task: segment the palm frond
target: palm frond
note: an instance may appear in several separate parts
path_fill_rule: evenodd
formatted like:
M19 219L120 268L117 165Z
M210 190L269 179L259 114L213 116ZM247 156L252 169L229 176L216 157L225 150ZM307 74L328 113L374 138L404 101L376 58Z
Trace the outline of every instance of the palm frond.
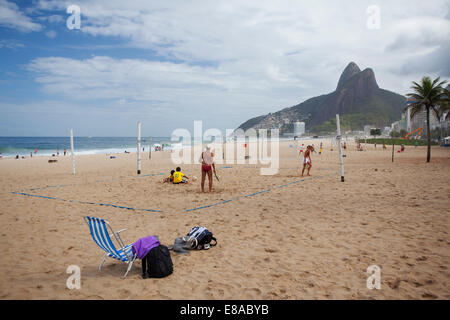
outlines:
M420 84L414 81L412 82L413 86L410 88L414 91L405 95L415 100L415 103L411 104L410 107L416 107L420 106L425 105L430 107L439 105L444 98L445 94L445 90L443 87L443 85L448 82L446 80L441 81L439 76L433 80L428 76L424 76L421 80ZM415 111L416 114L419 111Z
M419 113L425 109L425 106L422 104L414 104L412 105L411 106L410 116L411 120L417 113Z

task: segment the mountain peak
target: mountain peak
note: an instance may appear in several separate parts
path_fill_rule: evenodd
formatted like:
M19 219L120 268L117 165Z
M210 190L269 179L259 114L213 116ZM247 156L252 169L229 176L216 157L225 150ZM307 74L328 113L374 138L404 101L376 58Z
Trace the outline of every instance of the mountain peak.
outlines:
M344 70L340 77L337 88L338 89L342 88L346 81L356 74L360 73L361 71L357 64L354 62L350 62Z
M368 123L381 127L387 125L399 117L406 101L405 97L386 90L380 89L376 81L374 70L366 67L362 72L356 63L352 62L347 65L340 77L337 89L333 92L314 97L296 105L273 113L252 118L241 124L239 128L245 130L252 129L262 129L279 128L281 133L292 133L294 121L304 121L310 132L319 133L331 133L336 129L332 122L336 114L347 117L348 125L352 130L360 129Z

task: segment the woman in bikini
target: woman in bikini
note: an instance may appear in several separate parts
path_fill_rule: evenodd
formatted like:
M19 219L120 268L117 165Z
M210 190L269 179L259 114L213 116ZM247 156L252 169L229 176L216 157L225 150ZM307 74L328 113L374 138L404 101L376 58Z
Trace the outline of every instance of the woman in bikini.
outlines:
M310 170L312 166L311 157L311 151L312 147L308 145L304 155L303 160L303 164L302 177L304 174L304 172L307 165L308 165L307 171L308 169L307 176L310 176Z
M213 155L210 150L210 146L207 146L205 151L204 152L203 151L199 160L202 164L202 173L201 188L203 193L204 191L204 186L206 175L207 174L208 175L209 185L209 192L213 191L212 190L213 179L212 176L212 170L213 168L215 174L216 172L215 164L214 162Z

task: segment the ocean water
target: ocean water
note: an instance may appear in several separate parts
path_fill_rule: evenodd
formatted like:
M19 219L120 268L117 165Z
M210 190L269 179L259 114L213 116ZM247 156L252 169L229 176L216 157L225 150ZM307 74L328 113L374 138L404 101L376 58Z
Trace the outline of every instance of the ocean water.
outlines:
M3 157L15 157L16 155L28 157L32 151L33 156L50 156L59 152L62 156L65 148L70 155L70 137L0 137L0 155ZM76 155L89 154L106 154L130 152L137 152L137 137L74 137L74 149ZM179 140L175 137L171 142L171 137L152 137L152 149L154 150L155 146L163 146L164 150L177 149L189 147L201 143L210 143L213 141L199 141L193 138L189 141ZM150 145L150 141L148 137L143 137L141 140L141 148L148 152ZM243 138L236 139L236 141L243 143L248 142ZM279 141L292 140L292 138L280 138ZM37 148L37 153L34 152Z
M70 137L0 137L0 153L3 157L22 156L30 156L30 151L35 156L44 155L46 156L56 154L58 150L61 156L66 148L70 155ZM74 137L74 146L75 154L100 154L132 152L137 152L137 137ZM158 144L164 146L164 149L169 149L173 147L170 137L152 137L152 147ZM145 151L149 151L149 138L141 138L141 146ZM37 149L37 154L33 152Z

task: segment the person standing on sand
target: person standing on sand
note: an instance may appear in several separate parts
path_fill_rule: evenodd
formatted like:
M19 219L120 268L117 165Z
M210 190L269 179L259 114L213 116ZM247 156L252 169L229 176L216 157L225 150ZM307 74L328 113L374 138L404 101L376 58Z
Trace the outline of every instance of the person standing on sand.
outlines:
M305 169L307 169L307 176L310 176L310 170L312 166L311 155L311 150L313 150L313 148L312 147L308 145L305 153L303 158L303 162L302 177L303 177Z
M303 153L304 151L304 145L303 143L300 147L299 154L300 157Z
M207 146L205 151L203 151L199 160L202 164L201 172L202 176L201 183L201 189L203 193L204 191L204 186L205 182L206 174L208 175L209 185L209 192L213 191L212 190L213 179L212 176L212 170L213 168L215 174L216 174L216 170L214 161L213 154L212 154L209 146Z

